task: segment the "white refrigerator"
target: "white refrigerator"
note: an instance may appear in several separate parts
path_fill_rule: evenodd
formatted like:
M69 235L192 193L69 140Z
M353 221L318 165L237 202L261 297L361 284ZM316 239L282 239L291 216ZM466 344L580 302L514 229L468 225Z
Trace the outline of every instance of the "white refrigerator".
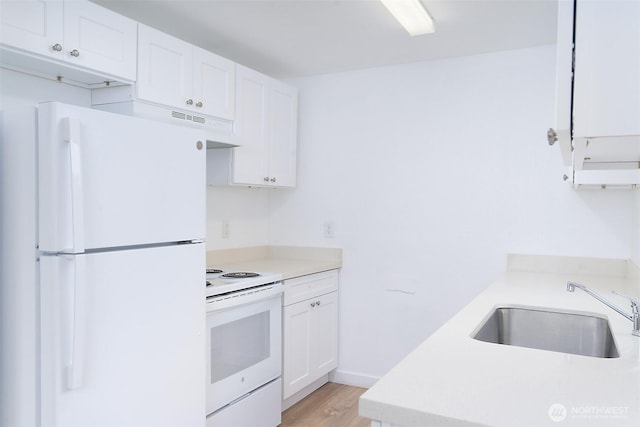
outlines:
M2 112L0 154L0 198L2 211L0 249L1 356L0 425L7 427L37 426L48 427L150 426L185 427L205 426L205 284L205 142L200 130L52 102L28 109Z

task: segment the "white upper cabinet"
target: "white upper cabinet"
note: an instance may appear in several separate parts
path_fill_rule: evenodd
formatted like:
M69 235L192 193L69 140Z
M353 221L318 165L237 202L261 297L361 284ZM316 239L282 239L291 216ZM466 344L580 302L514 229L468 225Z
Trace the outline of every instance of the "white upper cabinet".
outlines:
M84 78L82 74L66 70L75 69L89 70L100 76L106 76L100 80L116 79L123 81L135 81L136 73L136 22L88 1L82 0L64 1L0 1L0 14L2 22L1 44L5 47L16 49L3 52L3 64L46 74L55 74L91 85L95 79ZM16 51L35 55L36 56L15 55ZM57 62L41 62L41 58L53 59ZM63 64L70 67L66 69L54 64Z
M138 33L139 53L137 96L143 100L230 120L234 120L235 110L235 64L231 61L149 27L140 24Z
M209 115L231 120L235 117L235 63L231 61L198 47L193 47L193 95L196 108Z
M242 66L237 66L236 107L236 119L234 123L234 131L241 146L234 148L233 159L233 175L232 180L234 184L265 185L269 183L268 134L268 117L269 77Z
M271 110L269 134L269 171L270 181L281 186L294 187L296 183L297 123L297 89L271 79L270 98L270 104Z
M574 138L640 135L640 1L618 0L578 1L576 11L575 81L574 92Z
M62 58L63 30L63 1L2 1L0 3L0 42L4 45L22 49L26 51L58 59Z
M138 33L138 67L137 94L139 98L161 104L184 108L188 108L187 101L191 99L192 73L192 46L188 43L146 26L139 24Z
M576 185L623 186L635 187L640 181L640 1L617 0L560 0L558 7L558 35L556 127L548 136L551 144L556 137L560 144L565 165L571 167L564 178Z
M90 68L131 81L135 81L136 75L136 36L137 22L87 1L72 0L64 3L64 40L63 51L64 59L85 67Z
M557 141L560 145L563 162L567 167L572 165L572 137L571 133L572 121L573 61L573 39L574 5L573 0L561 0L558 2L557 23L556 84L555 126L548 133L549 144L553 145Z
M234 123L234 130L239 146L233 149L233 156L228 167L232 170L227 174L221 174L223 182L209 182L228 184L277 187L294 187L296 183L297 115L297 89L286 85L258 72L237 64L236 71L236 119ZM220 161L212 167L221 166Z

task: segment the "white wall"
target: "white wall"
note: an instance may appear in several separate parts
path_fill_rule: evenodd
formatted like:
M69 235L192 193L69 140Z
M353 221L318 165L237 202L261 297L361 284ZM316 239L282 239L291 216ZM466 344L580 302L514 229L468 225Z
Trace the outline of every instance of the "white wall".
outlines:
M300 90L298 187L295 191L270 193L270 244L333 246L344 248L340 301L340 375L357 380L380 376L505 270L507 252L626 258L631 257L633 192L625 191L574 191L561 179L563 171L558 147L549 147L545 140L546 129L554 123L555 45L538 48L380 68L291 80ZM323 223L333 222L335 237L323 238Z
M271 189L257 188L207 186L207 213L206 236L208 250L267 245L268 241L268 228L269 210L268 199ZM228 234L227 238L222 237L222 221L228 222Z
M358 379L380 376L506 269L506 252L630 258L640 265L640 196L625 191L573 191L561 179L560 153L546 145L545 132L553 120L554 46L291 80L300 90L298 189L292 190L213 187L207 189L207 245L212 249L273 244L344 247L344 266L341 278L341 334L340 373ZM50 100L90 106L90 91L0 69L0 109ZM322 237L323 223L331 220L336 235L331 240ZM230 236L224 239L220 236L221 220L228 220Z

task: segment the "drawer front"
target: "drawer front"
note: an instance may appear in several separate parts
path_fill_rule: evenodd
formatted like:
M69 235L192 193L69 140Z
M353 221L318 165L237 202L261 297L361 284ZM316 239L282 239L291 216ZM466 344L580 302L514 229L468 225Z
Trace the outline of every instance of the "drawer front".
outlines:
M284 293L284 306L292 304L337 290L339 282L338 269L318 273L285 280L284 283L285 288Z

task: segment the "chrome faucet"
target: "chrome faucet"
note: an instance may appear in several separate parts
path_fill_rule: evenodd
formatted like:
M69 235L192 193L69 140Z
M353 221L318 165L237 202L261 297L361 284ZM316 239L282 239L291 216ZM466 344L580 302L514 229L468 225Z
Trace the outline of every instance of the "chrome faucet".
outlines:
M569 281L567 284L567 292L574 292L575 288L581 289L585 292L631 321L632 321L633 325L632 335L640 337L640 313L639 309L640 301L632 297L612 291L613 294L626 298L631 301L631 313L629 313L610 302L600 295L583 285Z

